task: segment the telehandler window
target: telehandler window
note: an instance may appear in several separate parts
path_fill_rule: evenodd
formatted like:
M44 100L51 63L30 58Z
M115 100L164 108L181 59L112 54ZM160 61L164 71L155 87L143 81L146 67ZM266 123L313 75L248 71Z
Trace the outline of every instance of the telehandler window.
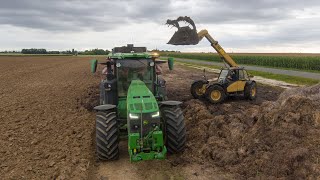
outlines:
M244 80L245 78L243 70L239 70L239 80Z

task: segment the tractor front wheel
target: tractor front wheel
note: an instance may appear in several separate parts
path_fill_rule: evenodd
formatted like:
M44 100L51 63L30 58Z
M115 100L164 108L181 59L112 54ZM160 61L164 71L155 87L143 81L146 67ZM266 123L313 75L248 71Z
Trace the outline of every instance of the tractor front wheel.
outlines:
M224 90L221 86L215 85L213 85L208 88L206 92L206 96L210 102L216 104L216 103L220 103L224 101L226 97L226 94Z
M205 95L206 87L207 83L205 81L201 80L194 82L191 86L190 90L192 95L195 99L198 99L204 96Z
M163 106L165 107L161 107L161 114L163 121L164 125L164 129L165 141L168 152L172 154L175 153L183 152L185 148L186 136L186 131L183 113L180 107L178 106Z
M246 85L244 93L246 99L252 100L256 99L257 93L257 86L255 82L251 82L253 83Z
M115 160L119 158L119 148L118 146L119 142L118 123L116 113L114 110L110 110L106 111L101 111L97 113L96 118L96 148L97 154L99 159L104 160Z

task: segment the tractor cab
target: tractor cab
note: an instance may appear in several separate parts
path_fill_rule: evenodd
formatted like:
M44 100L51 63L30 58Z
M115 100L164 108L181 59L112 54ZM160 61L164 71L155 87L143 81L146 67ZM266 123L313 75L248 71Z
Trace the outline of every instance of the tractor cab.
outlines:
M151 54L147 53L136 53L133 52L129 53L113 53L108 56L107 69L107 78L103 80L101 83L102 88L101 89L100 104L113 104L118 106L118 112L119 118L127 119L127 97L129 88L133 81L138 80L144 83L144 87L146 87L153 95L157 99L163 99L165 95L160 93L159 88L165 88L165 86L161 87L157 82L161 81L156 73L155 56ZM109 76L113 78L108 78Z
M152 59L143 57L144 58L136 58L120 59L116 59L115 61L116 75L118 82L117 87L118 85L118 96L126 96L130 84L132 80L140 80L144 82L151 92L154 92L153 82L155 79L154 72L155 74L155 64L153 60Z
M234 82L240 80L250 80L250 77L247 72L244 68L234 67L236 68L225 68L221 69L218 79L218 82L222 84L228 83L227 84Z

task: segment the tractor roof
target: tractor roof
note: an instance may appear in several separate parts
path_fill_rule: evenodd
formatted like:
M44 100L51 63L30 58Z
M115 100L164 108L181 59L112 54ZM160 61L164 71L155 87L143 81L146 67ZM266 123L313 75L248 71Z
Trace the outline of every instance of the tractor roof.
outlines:
M231 70L241 70L245 68L243 67L224 67L220 69Z
M109 58L114 59L120 59L135 58L142 58L151 59L153 56L153 54L145 53L110 53L108 56Z

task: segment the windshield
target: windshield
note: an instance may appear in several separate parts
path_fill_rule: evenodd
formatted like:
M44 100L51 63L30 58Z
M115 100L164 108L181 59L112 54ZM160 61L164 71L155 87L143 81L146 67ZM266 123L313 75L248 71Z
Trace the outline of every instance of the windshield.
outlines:
M153 92L152 83L153 82L154 64L152 60L150 59L124 59L122 60L117 60L116 67L117 67L118 87L119 96L125 96L127 95L127 91L132 80L136 80L138 79L144 82L150 90L152 92Z
M219 79L225 79L227 76L229 72L229 70L222 70L220 74Z

